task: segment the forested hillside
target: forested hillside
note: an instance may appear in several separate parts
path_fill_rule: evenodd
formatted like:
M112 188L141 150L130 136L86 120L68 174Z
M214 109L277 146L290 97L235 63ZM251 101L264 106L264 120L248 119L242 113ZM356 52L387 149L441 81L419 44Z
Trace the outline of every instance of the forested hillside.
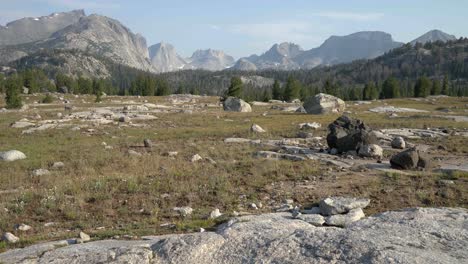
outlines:
M37 87L32 87L31 92L36 91L54 90L65 85L71 93L95 93L93 89L89 88L89 82L93 82L90 71L99 72L100 78L94 78L104 85L103 91L109 94L150 95L163 95L171 93L185 93L217 95L223 96L231 83L231 77L260 76L277 80L274 91L272 86L256 85L255 81L243 85L242 97L248 100L287 99L291 97L304 98L319 92L324 92L336 95L348 100L402 97L425 96L431 94L445 94L455 96L468 95L468 38L452 41L412 45L407 44L373 60L362 60L330 67L321 67L309 70L282 71L270 70L253 72L229 70L214 72L199 70L188 70L161 74L157 75L114 63L107 59L94 56L77 50L69 51L51 50L38 53L23 58L10 65L16 68L23 78L38 79L35 83L43 83ZM72 63L81 65L79 73L70 71ZM44 85L44 76L48 76L56 85ZM25 71L32 68L39 68L43 70ZM29 83L23 85L29 88Z

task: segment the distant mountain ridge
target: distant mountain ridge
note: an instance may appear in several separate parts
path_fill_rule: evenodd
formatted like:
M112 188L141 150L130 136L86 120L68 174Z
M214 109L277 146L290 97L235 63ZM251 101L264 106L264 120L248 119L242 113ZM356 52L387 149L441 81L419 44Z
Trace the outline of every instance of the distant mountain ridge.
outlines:
M39 56L47 53L47 58L41 59L36 57L24 61L37 62L51 61L54 52L39 52L46 50L54 50L81 51L80 57L67 59L66 56L73 56L77 52L60 53L60 60L66 59L70 68L66 72L80 71L80 65L86 68L86 73L92 74L94 68L91 62L104 58L115 63L150 72L159 73L190 69L200 69L212 71L218 71L228 69L249 71L264 70L286 70L309 69L319 66L330 66L365 59L373 59L403 45L403 43L394 41L390 34L379 31L366 31L358 32L344 36L331 36L323 44L316 48L305 50L295 43L286 42L275 44L268 50L260 55L253 55L236 60L231 56L220 50L208 49L195 51L190 58L184 58L177 53L175 47L168 43L159 43L148 48L145 37L135 33L115 19L95 14L87 16L83 10L75 10L70 12L54 13L48 16L33 18L23 18L9 23L5 26L0 26L0 65L7 65L28 56ZM455 40L456 37L438 30L432 30L413 40L410 44ZM107 72L104 68L101 72Z

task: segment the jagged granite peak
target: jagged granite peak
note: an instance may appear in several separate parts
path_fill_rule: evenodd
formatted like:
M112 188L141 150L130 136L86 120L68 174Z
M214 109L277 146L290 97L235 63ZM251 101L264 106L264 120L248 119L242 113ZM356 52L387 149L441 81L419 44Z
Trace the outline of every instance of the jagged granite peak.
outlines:
M410 42L413 45L419 42L420 43L424 44L428 42L432 42L441 41L446 42L452 40L456 40L457 38L453 35L448 34L440 30L435 29L428 32Z
M239 60L233 68L239 70L273 69L288 70L297 69L301 67L293 59L299 56L304 52L302 48L298 45L293 43L288 42L284 42L279 44L275 44L266 52L259 56L255 55L246 58L242 58L242 61Z
M162 42L149 47L149 54L151 61L151 63L157 72L168 72L183 69L186 64L186 62L176 51L173 45L168 43Z
M74 10L69 12L55 13L48 16L23 18L13 21L4 26L0 26L0 46L5 45L14 45L28 43L48 38L55 32L73 24L79 21L81 18L86 16L84 10Z
M379 31L363 31L344 36L332 36L325 41L320 47L304 52L296 61L304 68L312 68L321 65L332 65L341 63L345 63L360 59L371 59L379 56L390 50L401 46L404 43L395 42L390 34Z
M203 69L213 71L223 70L233 66L235 62L234 58L219 50L209 49L204 50L199 50L195 51L191 57L185 60L189 63L185 67L185 69Z
M276 59L280 59L284 57L293 58L297 56L303 52L303 50L299 45L292 43L288 42L284 42L280 44L274 44L270 49L270 50L265 53L261 56L274 60Z

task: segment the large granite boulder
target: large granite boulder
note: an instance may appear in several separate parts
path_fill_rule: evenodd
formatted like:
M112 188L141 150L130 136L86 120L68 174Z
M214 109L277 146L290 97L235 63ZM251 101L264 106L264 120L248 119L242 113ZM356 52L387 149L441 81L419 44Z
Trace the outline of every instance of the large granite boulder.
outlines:
M347 116L341 116L328 126L329 130L329 134L327 136L327 142L330 149L336 148L339 153L350 151L358 151L363 145L367 145L378 144L378 139L369 127L364 124L361 120L351 118Z
M245 216L233 219L219 227L216 232L209 232L148 237L143 240L122 241L114 240L97 241L81 244L70 245L65 241L32 246L20 249L12 250L0 254L0 263L176 263L355 263L465 263L468 258L468 210L460 208L416 208L378 214L352 223L342 228L322 226L318 227L303 220L292 218L290 213L280 213ZM341 217L335 217L328 220L343 223ZM350 216L359 216L361 212L355 209Z
M417 147L411 148L396 154L391 157L390 161L391 167L397 169L406 170L419 168L422 169L431 169L434 165L429 155L422 150Z
M252 112L251 106L247 103L241 99L233 97L228 97L223 103L223 104L224 111L235 112Z
M7 161L9 162L19 160L26 159L26 155L23 153L17 150L9 150L11 151L1 152L0 153L0 161Z
M322 93L320 93L314 96L310 97L306 99L303 106L308 114L319 114L338 113L342 113L345 109L345 102L339 98L334 96Z

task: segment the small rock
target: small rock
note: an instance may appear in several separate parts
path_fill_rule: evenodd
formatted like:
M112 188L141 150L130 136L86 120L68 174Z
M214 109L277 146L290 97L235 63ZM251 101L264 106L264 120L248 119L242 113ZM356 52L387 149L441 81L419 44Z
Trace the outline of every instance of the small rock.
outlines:
M332 148L332 150L331 148L329 152L330 154L331 155L337 155L338 154L338 150L336 148Z
M50 227L55 225L57 223L53 222L48 222L44 224L44 227Z
M192 214L193 210L191 207L176 207L172 209L177 212L180 216L185 217L186 217Z
M264 133L266 132L263 128L256 124L253 124L251 127L251 132L258 133Z
M18 224L20 225L15 225L15 230L23 231L23 232L31 230L32 228L31 226L24 224Z
M35 169L37 170L33 170L31 174L32 176L36 177L48 175L50 174L50 171L46 169Z
M83 232L81 232L80 231L79 236L82 241L82 242L86 242L91 240L91 237L87 234Z
M192 162L197 162L203 159L199 154L196 154L192 156L191 161Z
M354 209L360 208L364 208L368 206L370 202L370 199L363 198L363 199L354 198L340 197L330 197L320 201L319 205L320 209L322 215L328 216L333 215L346 213Z
M344 227L348 225L365 217L365 215L362 209L360 208L356 208L358 209L353 209L348 212L349 213L342 215L344 214L333 215L326 218L326 224L332 226Z
M54 162L52 166L52 168L57 169L59 169L65 167L65 164L62 162Z
M166 156L170 157L174 157L178 155L178 152L174 151L170 151L172 152L168 152L167 151Z
M19 238L12 234L13 233L7 232L2 236L2 241L4 241L8 243L15 243L19 242Z
M206 231L205 229L200 227L199 230L200 233L202 233Z
M316 122L312 122L314 123L300 123L299 125L299 129L317 129L321 127L321 124Z
M391 142L391 147L395 149L404 149L406 147L406 143L404 139L401 137L395 137Z
M315 226L321 226L325 223L325 219L322 215L318 214L304 214L298 217L298 219L300 219L306 222Z
M122 123L125 123L130 122L130 118L126 116L120 116L118 121Z
M61 119L63 116L63 114L61 113L57 113L57 118Z
M217 208L211 212L209 218L211 219L215 219L223 215L221 214L219 209Z
M149 139L145 139L144 142L144 146L147 148L152 148L153 146L153 144L151 140Z
M19 160L26 159L26 155L23 153L17 150L9 150L11 151L1 152L0 153L0 160L6 161L9 162Z
M258 210L258 208L256 204L255 203L251 203L253 204L250 204L250 208L256 210Z
M362 157L381 158L383 155L383 150L379 145L373 144L369 144L371 145L364 145L359 148L359 150L358 154Z

